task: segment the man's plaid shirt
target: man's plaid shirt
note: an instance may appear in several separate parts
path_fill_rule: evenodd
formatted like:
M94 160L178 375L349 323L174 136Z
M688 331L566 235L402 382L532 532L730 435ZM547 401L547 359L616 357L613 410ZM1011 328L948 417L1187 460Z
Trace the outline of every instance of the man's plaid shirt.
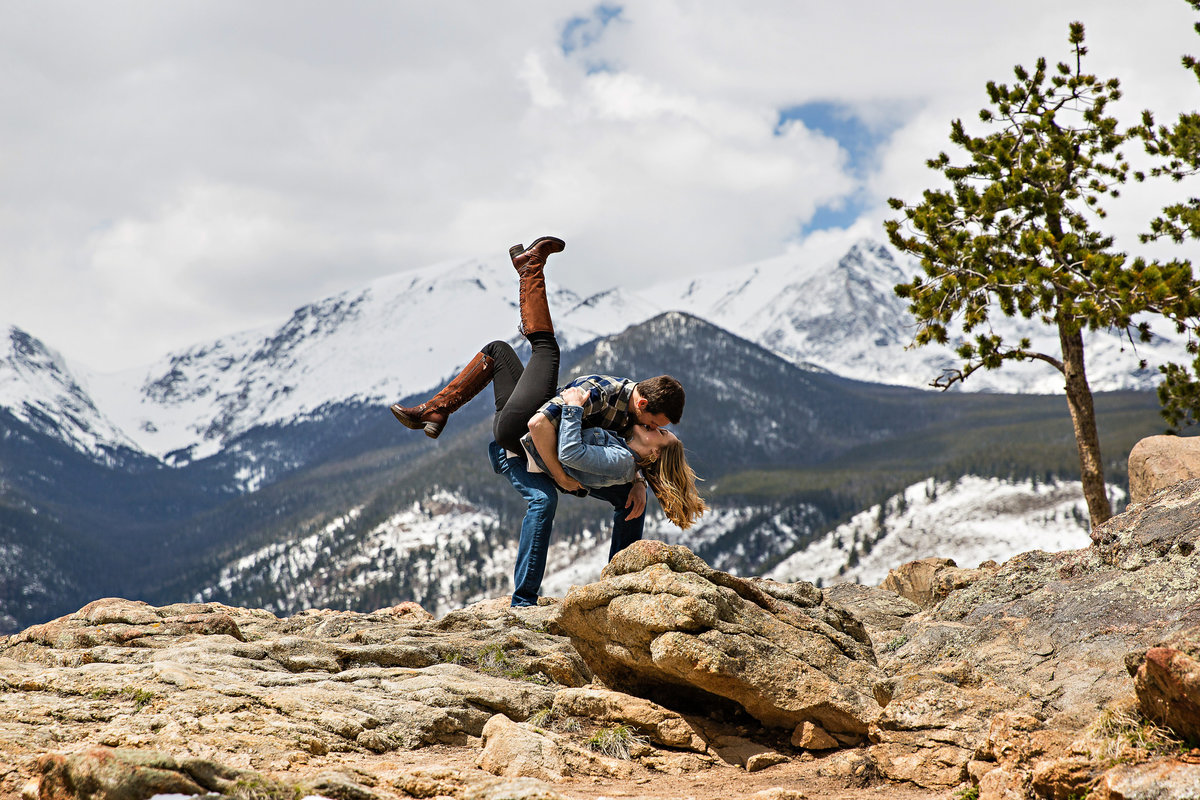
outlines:
M597 427L607 429L627 439L636 418L628 407L636 382L626 379L600 375L589 375L580 377L563 387L576 386L588 391L588 397L583 406L583 427ZM538 409L557 428L561 420L562 408L565 404L561 392Z

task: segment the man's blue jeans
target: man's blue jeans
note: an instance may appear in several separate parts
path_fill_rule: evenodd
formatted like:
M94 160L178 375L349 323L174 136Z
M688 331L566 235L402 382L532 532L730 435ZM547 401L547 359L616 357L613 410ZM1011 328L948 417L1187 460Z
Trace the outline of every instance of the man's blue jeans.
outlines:
M514 590L511 603L513 607L536 605L544 572L554 517L558 501L558 488L545 473L529 473L525 458L509 458L502 447L493 441L489 445L489 458L495 471L505 476L526 500L527 510L522 523L514 572ZM614 518L609 560L623 548L642 537L645 518L645 513L632 520L625 520L628 512L625 506L631 486L626 484L589 490L589 494L610 503L614 508Z
M628 545L642 538L645 519L645 512L632 520L625 519L630 511L625 507L632 484L624 484L589 490L589 495L609 502L614 508L612 536L609 555L609 560Z
M489 444L489 457L495 471L505 476L526 500L527 508L521 528L514 574L514 590L511 603L513 607L536 605L545 567L548 548L558 500L558 490L553 481L545 473L529 473L525 458L510 458L495 441Z

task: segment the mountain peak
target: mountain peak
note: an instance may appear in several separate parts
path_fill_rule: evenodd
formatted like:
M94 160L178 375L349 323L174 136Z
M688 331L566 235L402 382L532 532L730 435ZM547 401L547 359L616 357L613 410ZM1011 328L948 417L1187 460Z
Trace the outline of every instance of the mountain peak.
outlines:
M121 430L97 409L86 389L63 357L34 336L15 326L10 326L0 343L0 408L6 408L18 419L40 432L58 439L94 458L109 458L113 449L130 447L131 443Z

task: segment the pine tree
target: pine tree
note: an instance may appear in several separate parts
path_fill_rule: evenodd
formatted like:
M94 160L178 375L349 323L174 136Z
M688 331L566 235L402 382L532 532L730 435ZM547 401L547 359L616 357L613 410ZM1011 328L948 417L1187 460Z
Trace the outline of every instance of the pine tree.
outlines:
M949 342L951 325L970 338L956 349L964 364L938 377L932 385L945 389L968 378L976 369L997 369L1008 361L1043 361L1062 373L1080 461L1083 488L1093 526L1110 518L1091 391L1084 365L1083 329L1114 329L1147 342L1150 326L1138 315L1158 313L1188 330L1196 330L1200 305L1189 262L1130 262L1094 224L1106 215L1100 201L1117 197L1130 169L1120 150L1140 129L1122 129L1107 108L1122 96L1117 79L1103 81L1083 71L1084 27L1078 22L1069 25L1073 60L1050 71L1042 57L1031 72L1017 65L1015 85L987 83L990 106L980 111L981 122L996 129L984 136L971 136L960 119L952 122L950 140L971 158L963 165L954 165L946 152L926 163L946 176L951 188L927 190L916 206L893 198L889 204L905 216L884 224L894 247L919 257L926 275L895 287L896 294L907 299L918 323L914 346ZM1008 343L992 330L988 319L997 310L1004 315L1037 319L1058 331L1058 352L1035 351L1028 339Z
M1167 176L1177 182L1200 171L1200 112L1183 113L1173 125L1156 127L1152 115L1144 111L1143 126L1139 131L1149 154L1159 157L1164 163L1151 171L1154 176ZM1197 422L1196 408L1200 408L1200 385L1195 378L1200 372L1200 348L1194 338L1189 338L1188 349L1195 359L1190 369L1181 365L1170 364L1161 368L1165 377L1157 393L1164 409L1164 415L1173 427ZM1184 202L1167 205L1162 215L1151 221L1151 233L1142 236L1143 241L1168 238L1180 244L1189 238L1200 240L1200 198L1194 197ZM1200 82L1200 60L1185 54L1181 62ZM1200 12L1200 0L1185 0L1194 9ZM1193 26L1200 34L1200 21Z

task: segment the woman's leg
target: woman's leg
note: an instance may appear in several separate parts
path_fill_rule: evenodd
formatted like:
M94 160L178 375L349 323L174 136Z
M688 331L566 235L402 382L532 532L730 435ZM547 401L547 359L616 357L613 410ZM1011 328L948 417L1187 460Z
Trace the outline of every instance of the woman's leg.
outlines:
M505 341L493 341L481 349L481 353L493 359L493 376L492 383L495 400L495 410L498 412L503 409L513 392L525 369L514 349Z
M532 350L532 354L528 363L506 399L502 408L498 407L494 420L493 431L495 440L510 452L521 452L520 438L528 431L528 421L540 407L556 393L560 353L557 341L553 333L533 333L528 336ZM497 391L497 404L500 400L500 395Z
M426 435L436 439L441 433L450 415L482 391L493 378L493 360L481 352L444 388L430 400L416 407L404 407L397 403L390 407L391 412L402 424L411 429L423 428Z
M548 305L543 271L549 256L565 249L565 243L556 237L542 236L528 248L516 244L510 250L510 257L519 277L519 302L521 322L520 332L527 337L534 332L554 332Z

